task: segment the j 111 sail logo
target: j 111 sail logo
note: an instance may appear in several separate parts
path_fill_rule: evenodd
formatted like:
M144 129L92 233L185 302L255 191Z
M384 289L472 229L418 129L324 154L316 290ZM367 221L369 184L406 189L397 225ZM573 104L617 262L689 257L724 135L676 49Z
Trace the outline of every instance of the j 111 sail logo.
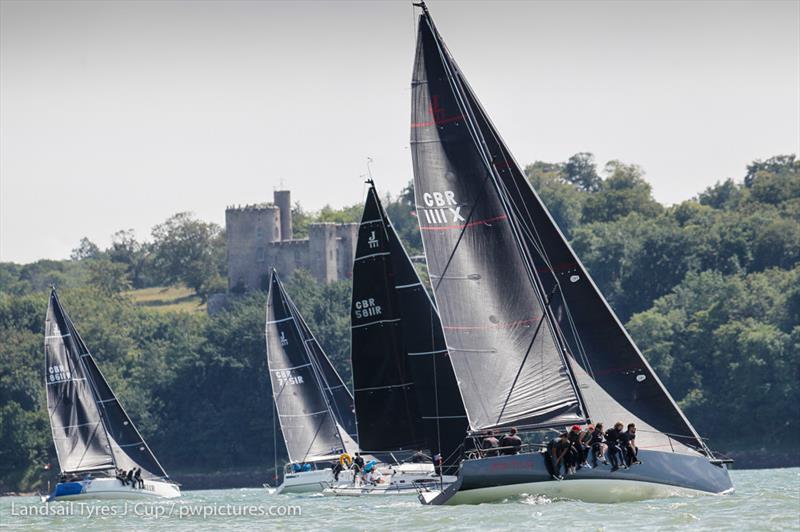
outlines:
M293 374L293 370L280 370L276 372L276 376L278 380L278 385L282 387L289 385L296 385L303 384L304 380L302 376Z
M59 382L71 380L71 371L63 366L59 365L53 365L48 368L48 380L51 382Z
M282 346L287 346L289 343L288 339L285 336L285 332L283 331L281 331L279 339Z
M379 245L379 241L376 236L376 232L372 230L368 239L368 245L370 249L373 249L378 247Z
M467 221L460 213L462 207L455 199L454 192L450 190L442 192L423 193L422 198L426 206L422 211L428 224L446 224L450 223L455 224Z

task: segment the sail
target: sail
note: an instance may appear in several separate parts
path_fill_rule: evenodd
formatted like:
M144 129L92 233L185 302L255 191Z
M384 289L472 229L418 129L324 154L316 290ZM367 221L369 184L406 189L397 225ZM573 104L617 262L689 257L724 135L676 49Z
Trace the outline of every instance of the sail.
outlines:
M354 449L357 438L357 430L355 412L355 406L353 396L317 340L294 305L289 298L293 313L297 320L298 325L305 340L310 356L319 375L328 402L341 431L347 434L354 444L350 446L346 440L346 447Z
M143 478L163 478L167 475L132 422L98 367L93 357L58 300L55 289L51 294L46 323L45 351L46 355L48 402L52 430L60 465L63 472L109 469L116 466L126 470L141 468ZM69 424L63 421L68 418Z
M646 420L659 430L686 444L703 449L704 443L636 346L557 226L541 200L533 189L504 143L466 81L458 70L457 74L466 98L487 146L495 161L494 165L524 225L524 236L546 292L552 292L557 296L551 305L565 339L583 369L610 396L635 417ZM585 397L587 407L592 418L603 415L602 400L593 408L593 398Z
M549 295L544 292L521 241L515 218L488 160L458 86L453 84L451 61L426 12L420 20L412 90L411 142L414 165L417 212L434 293L444 332L472 430L513 425L532 427L560 426L586 420L579 395L567 365L548 305Z
M290 461L303 462L338 454L348 449L322 389L321 380L308 351L306 338L301 329L299 315L286 294L276 272L273 270L267 299L266 328L267 358L274 400L280 424Z
M45 325L45 359L47 402L53 441L61 471L65 473L111 469L115 465L110 443L105 431L94 397L91 384L80 358L88 353L82 349L82 343L77 341L77 334L59 302L54 289L50 296Z
M645 420L656 430L669 435L677 442L703 449L704 444L642 355L568 243L509 151L469 85L442 43L441 49L451 63L456 85L475 124L486 150L490 154L492 166L519 224L528 254L534 264L544 292L554 294L550 307L557 323L557 330L580 368L574 367L588 413L593 420L612 423L618 419L606 419L613 412L625 414L624 418ZM435 40L441 43L441 39L430 21Z
M351 355L353 372L354 390L360 447L366 451L379 452L425 449L424 430L418 409L395 287L396 283L387 236L377 202L367 202L359 230L353 269L353 283L351 313Z
M462 456L461 450L468 428L467 417L444 338L440 319L431 299L382 206L375 188L371 186L368 193L365 210L380 213L379 221L369 223L383 229L387 238L395 284L396 302L402 325L401 330L413 380L419 413L422 419L426 443L433 455L440 454L445 474L453 474Z

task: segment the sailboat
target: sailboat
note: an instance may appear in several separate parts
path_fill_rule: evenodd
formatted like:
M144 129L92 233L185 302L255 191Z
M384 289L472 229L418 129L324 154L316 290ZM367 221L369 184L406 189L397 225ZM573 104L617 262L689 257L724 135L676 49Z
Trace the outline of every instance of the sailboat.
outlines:
M332 465L338 461L351 461L358 449L352 396L285 290L274 268L271 273L266 313L266 337L267 359L274 404L289 460L285 467L283 482L278 486L276 493L320 492L336 480ZM346 468L339 476L340 481L352 480L352 472Z
M106 380L73 323L61 305L54 287L50 295L46 319L44 344L46 376L45 383L51 431L61 473L61 480L45 501L96 499L173 498L181 495L177 484L172 482L134 425ZM128 482L117 478L118 470L129 471L141 469L142 482Z
M411 139L417 211L432 286L447 345L468 418L470 435L478 442L490 430L519 429L530 441L569 426L603 422L608 426L618 421L636 423L640 465L612 472L609 466L584 468L560 481L550 477L541 448L532 444L519 454L488 457L472 451L462 463L456 483L437 493L424 493L419 497L424 504L478 503L524 494L607 502L668 496L676 494L720 494L733 490L725 459L717 459L671 397L611 309L505 145L441 37L424 2L421 6L412 84Z
M398 237L381 203L371 178L359 231L354 262L351 313L351 349L359 446L376 456L389 457L414 453L420 458L426 451L431 459L415 463L407 461L389 466L379 466L387 472L384 482L374 485L333 487L325 492L339 495L416 494L417 489L447 485L455 481L454 473L460 460L467 427L466 415L449 358L436 309ZM436 472L433 457L442 470Z

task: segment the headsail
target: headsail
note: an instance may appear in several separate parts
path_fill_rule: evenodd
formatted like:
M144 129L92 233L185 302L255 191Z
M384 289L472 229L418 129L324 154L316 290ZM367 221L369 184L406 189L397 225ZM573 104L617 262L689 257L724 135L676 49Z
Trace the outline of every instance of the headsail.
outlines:
M317 367L317 361L310 353L308 344L316 341L307 334L308 329L286 293L275 271L273 270L267 300L266 327L267 358L274 400L289 458L292 462L303 462L339 454L344 451L354 451L357 447L337 422L327 396L323 391L323 382Z
M703 442L643 357L571 248L503 142L474 93L442 42L426 10L420 20L420 34L428 33L427 42L434 45L449 73L444 75L459 97L455 114L467 117L478 132L483 150L488 153L495 180L516 220L526 253L534 264L543 292L553 295L550 307L561 339L580 367L574 370L589 415L596 421L616 422L606 417L623 413L627 419L645 420L655 429L671 436L670 446L677 442L704 449ZM656 434L656 438L663 444L664 434ZM437 122L443 122L441 108ZM644 433L639 437L643 440L651 437ZM436 101L431 99L431 110L436 106ZM612 407L609 401L619 403Z
M306 340L309 353L318 373L329 404L340 427L353 441L357 441L357 431L354 400L352 394L346 385L317 340L292 302L289 300L301 331Z
M116 466L128 470L140 466L145 478L163 478L167 475L128 416L100 371L88 349L58 300L57 293L52 290L46 319L45 346L47 400L53 438L62 472L79 472L111 469Z
M454 66L426 13L421 17L412 86L412 134L417 212L435 295L453 365L460 384L472 430L503 426L547 427L575 423L585 420L581 399L567 365L548 305L550 294L544 292L519 235L517 220L494 174L493 163L480 140L471 111L453 78Z
M400 319L397 329L401 341L400 345L411 379L426 448L434 454L441 454L446 473L453 473L447 469L455 466L462 456L459 450L463 443L468 426L463 404L444 339L438 314L430 298L383 208L374 186L370 186L359 232L359 249L370 255L379 249L387 250L389 255L381 255L380 262L356 261L353 278L354 294L363 294L365 290L380 301L393 301L395 313ZM353 358L358 358L357 352L365 346L359 344L360 336L353 334ZM376 283L375 276L387 273L390 283Z

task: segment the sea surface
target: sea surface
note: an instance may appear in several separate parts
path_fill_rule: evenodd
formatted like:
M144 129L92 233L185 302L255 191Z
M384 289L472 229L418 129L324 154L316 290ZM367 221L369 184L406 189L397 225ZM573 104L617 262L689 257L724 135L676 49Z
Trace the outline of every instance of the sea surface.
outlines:
M731 471L736 490L733 495L678 498L618 504L590 504L581 502L524 497L499 503L466 506L424 507L412 496L350 498L346 497L271 495L264 489L243 489L188 491L178 500L155 503L96 503L83 505L75 503L40 504L35 497L0 497L0 528L16 530L88 529L95 530L134 530L143 528L159 530L205 530L272 529L316 531L355 530L482 530L523 531L533 529L554 529L588 531L611 530L800 530L800 468L784 469Z

